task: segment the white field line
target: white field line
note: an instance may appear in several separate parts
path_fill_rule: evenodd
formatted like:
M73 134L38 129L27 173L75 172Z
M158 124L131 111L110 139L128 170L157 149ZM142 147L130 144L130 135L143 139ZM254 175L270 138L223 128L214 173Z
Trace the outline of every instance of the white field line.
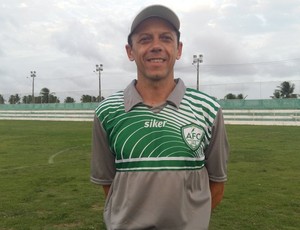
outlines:
M56 153L55 153L49 157L48 162L48 164L53 164L54 162L54 158L59 155L65 152L82 147L86 146L87 145L82 145L80 146L76 146L68 148L67 148ZM13 170L19 170L28 168L37 167L46 166L46 164L40 164L38 165L27 165L15 167L3 169L0 169L0 172L3 172Z
M16 170L28 168L34 167L32 165L30 166L22 166L10 168L4 169L0 169L0 172L3 172L11 170Z
M71 150L76 149L80 147L83 147L81 146L73 146L75 147L71 147L60 151L50 156L48 160L48 164L53 164L54 162L54 158L59 155L65 152L67 152Z

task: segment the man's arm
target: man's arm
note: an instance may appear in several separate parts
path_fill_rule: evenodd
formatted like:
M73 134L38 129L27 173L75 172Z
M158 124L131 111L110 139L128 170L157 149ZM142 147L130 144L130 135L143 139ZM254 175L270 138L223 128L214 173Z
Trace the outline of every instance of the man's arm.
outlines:
M223 197L224 193L224 182L215 182L210 180L209 182L211 194L212 200L212 210L220 203Z
M115 167L115 159L113 153L110 151L107 138L106 133L104 129L97 116L96 115L94 119L93 130L92 146L91 169L91 182L104 186L110 185L113 181L116 172ZM108 193L109 187L104 190Z
M222 109L219 109L212 128L212 137L209 145L205 152L206 156L206 167L208 172L209 178L209 184L211 193L212 201L212 209L214 209L221 201L223 197L224 193L224 186L227 179L227 163L229 155L229 147L222 111Z

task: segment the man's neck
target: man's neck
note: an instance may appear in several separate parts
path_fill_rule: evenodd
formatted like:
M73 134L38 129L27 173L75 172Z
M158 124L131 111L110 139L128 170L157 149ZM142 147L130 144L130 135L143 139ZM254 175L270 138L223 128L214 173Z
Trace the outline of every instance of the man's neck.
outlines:
M136 88L139 93L143 99L144 104L151 106L156 106L165 103L168 97L175 87L177 85L176 84L173 78L172 80L165 80L146 82L139 80L138 80L136 84Z

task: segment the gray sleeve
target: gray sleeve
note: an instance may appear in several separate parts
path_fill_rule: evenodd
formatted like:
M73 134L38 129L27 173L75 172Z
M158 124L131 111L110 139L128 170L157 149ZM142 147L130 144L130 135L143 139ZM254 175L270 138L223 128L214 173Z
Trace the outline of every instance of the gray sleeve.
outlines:
M108 142L106 133L104 129L97 116L95 114L93 126L92 145L91 168L91 174L90 178L91 182L102 185L110 185L114 178L116 170L115 169L115 159L113 154L110 150Z
M224 120L221 108L220 108L215 119L212 129L212 135L210 143L208 147L205 151L206 162L206 166L210 180L216 182L223 182L227 180L227 163L229 155L229 146L225 127Z

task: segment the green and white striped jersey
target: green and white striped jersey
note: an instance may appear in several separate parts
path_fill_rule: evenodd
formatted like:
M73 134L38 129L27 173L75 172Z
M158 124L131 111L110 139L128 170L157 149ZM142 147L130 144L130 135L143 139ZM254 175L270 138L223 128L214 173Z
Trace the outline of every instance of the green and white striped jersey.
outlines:
M209 96L193 89L187 88L182 100L178 108L169 103L158 113L151 111L148 107L143 104L139 104L133 107L130 111L126 112L124 102L124 91L119 92L109 97L97 108L96 113L103 127L107 134L110 148L115 155L116 171L149 171L172 170L191 170L200 169L204 166L205 160L204 152L209 144L211 136L211 128L219 108L219 105Z

